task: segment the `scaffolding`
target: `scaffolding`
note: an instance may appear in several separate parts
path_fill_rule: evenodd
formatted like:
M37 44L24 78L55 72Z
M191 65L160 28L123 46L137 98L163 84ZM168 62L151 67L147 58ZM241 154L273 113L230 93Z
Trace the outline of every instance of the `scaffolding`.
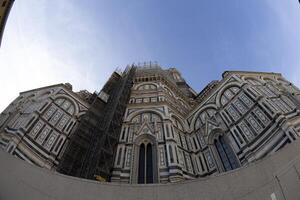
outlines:
M133 84L133 78L135 73L136 67L132 66L126 68L122 74L115 72L113 73L99 94L95 93L90 97L91 106L85 115L81 117L72 135L65 151L62 157L59 165L57 169L58 172L73 176L91 179L100 176L107 180L110 179L117 143L121 130L122 122L128 100L129 100L131 88Z

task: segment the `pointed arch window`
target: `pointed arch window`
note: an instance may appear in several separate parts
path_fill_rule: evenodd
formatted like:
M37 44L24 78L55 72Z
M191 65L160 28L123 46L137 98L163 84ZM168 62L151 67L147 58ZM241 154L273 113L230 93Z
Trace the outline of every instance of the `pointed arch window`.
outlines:
M139 184L144 183L145 183L145 145L143 144L140 145L139 156L139 160L138 175L138 182Z
M216 112L217 111L213 108L208 108L204 110L199 113L195 123L195 130L197 130L201 127L206 123L207 119L210 119L215 116Z
M146 183L153 183L153 162L152 157L153 159L152 154L152 145L149 143L148 142L146 153L147 157L146 158Z
M63 98L59 98L55 100L55 103L61 108L70 114L73 115L75 111L75 107L71 101L67 99Z
M137 89L138 90L157 90L157 86L154 84L142 84L144 85L140 85Z
M154 182L153 163L153 155L152 148L153 148L151 143L148 143L146 146L143 142L140 146L139 153L139 157L138 176L138 183L141 184L147 184L152 183Z
M224 106L235 97L240 90L240 88L236 86L233 86L225 90L221 96L221 102L222 106Z
M174 159L173 154L172 147L173 146L169 145L169 149L170 159L170 163L174 163Z

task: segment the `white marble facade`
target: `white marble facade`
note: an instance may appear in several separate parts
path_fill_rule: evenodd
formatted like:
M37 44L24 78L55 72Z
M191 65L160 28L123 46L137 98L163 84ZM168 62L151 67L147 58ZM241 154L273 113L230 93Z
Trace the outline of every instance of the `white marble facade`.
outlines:
M152 173L150 183L160 183L173 182L202 177L235 169L275 152L288 143L292 142L298 138L300 126L299 115L299 90L277 73L235 72L224 72L222 81L216 81L209 85L197 97L188 87L183 89L178 87L184 80L176 69L164 70L160 69L140 68L137 72L124 120L115 157L114 168L111 181L126 183L147 183L148 160L150 159ZM151 143L152 149L152 158L140 155L140 149L145 147L147 143ZM140 172L139 168L143 168L144 174ZM143 180L138 182L141 175ZM192 95L187 95L189 90ZM139 164L139 158L143 161Z
M20 93L20 96L13 101L0 115L0 147L10 153L30 163L43 167L54 170L58 163L65 147L70 137L70 133L75 126L79 116L85 113L88 108L86 101L77 94L71 91L71 84L59 84Z
M138 67L134 79L134 83L124 116L118 144L116 148L111 179L112 182L133 183L163 183L174 182L202 177L235 169L262 158L279 150L287 144L292 142L300 136L300 120L299 116L300 100L300 92L298 88L283 78L281 74L269 73L230 71L224 72L221 80L212 82L203 89L198 95L191 89L176 69L172 68L165 70L157 67ZM33 164L50 169L55 170L74 130L79 116L83 115L89 107L86 100L89 95L86 91L77 93L73 92L69 84L59 84L20 93L19 97L12 102L0 115L0 147L13 155Z

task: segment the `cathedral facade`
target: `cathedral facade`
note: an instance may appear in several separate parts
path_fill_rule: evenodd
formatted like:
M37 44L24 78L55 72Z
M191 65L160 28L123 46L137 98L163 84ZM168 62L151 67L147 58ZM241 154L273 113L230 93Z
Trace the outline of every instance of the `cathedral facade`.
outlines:
M237 169L272 154L296 140L300 135L300 90L278 73L228 71L224 72L221 80L211 82L198 95L186 82L176 68L163 69L156 64L148 63L141 66L132 65L123 72L114 72L101 91L92 94L87 91L73 92L70 84L61 84L37 89L21 93L0 115L0 145L2 149L30 163L69 175L92 179L104 178L106 181L138 184L175 182L209 176Z
M60 84L23 92L0 114L0 130L1 134L0 138L0 147L15 156L35 165L49 169L55 169L59 162L59 160L70 137L70 133L77 122L79 116L84 114L89 106L84 99L84 95L79 95L85 92L77 93L72 92L72 86L69 84Z

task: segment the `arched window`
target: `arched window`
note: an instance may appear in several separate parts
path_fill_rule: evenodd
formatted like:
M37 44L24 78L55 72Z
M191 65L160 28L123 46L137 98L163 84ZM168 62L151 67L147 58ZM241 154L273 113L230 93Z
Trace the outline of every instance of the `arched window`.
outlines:
M67 99L63 98L59 98L55 100L55 104L56 104L61 108L70 114L73 115L75 111L75 107L71 101Z
M152 148L152 144L150 143L149 142L146 146L143 142L140 146L139 153L139 157L138 176L138 183L140 184L144 184L153 183L154 178L153 175L154 175L153 170L153 163Z
M225 141L224 136L220 136L219 138L214 141L215 146L225 171L227 171L238 168L239 166L239 164L235 155L230 145Z
M157 148L156 141L164 141L164 123L162 117L157 113L149 111L145 111L133 116L128 124L128 128L124 137L124 140L134 144L134 152L135 156L133 158L132 166L134 170L131 171L132 182L141 184L154 183L158 182L158 163L157 161L161 155L157 153Z
M216 111L214 108L208 108L204 110L199 113L195 123L195 130L196 130L203 126L206 122L206 120L211 118L215 115Z
M229 101L235 97L235 95L241 90L236 86L232 86L234 87L231 87L225 90L221 96L221 103L223 106L229 102Z
M137 89L138 90L156 90L157 88L158 87L154 84L142 84L144 85L140 85Z
M138 174L138 183L140 184L145 183L145 145L142 143L140 146L139 155L139 159Z
M148 142L146 153L147 153L146 156L147 154L146 161L146 183L153 183L153 164L152 149L152 145L149 143Z

